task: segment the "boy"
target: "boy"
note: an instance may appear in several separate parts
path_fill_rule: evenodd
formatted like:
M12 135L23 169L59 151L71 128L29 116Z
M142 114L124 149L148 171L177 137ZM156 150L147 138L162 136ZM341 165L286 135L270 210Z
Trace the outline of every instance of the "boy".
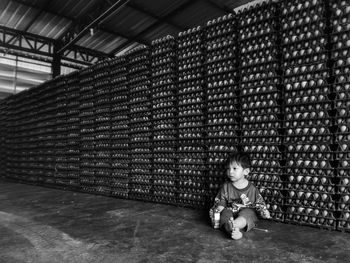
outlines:
M212 219L213 217L213 212L220 213L220 221L219 226L227 232L231 234L231 238L236 240L242 238L243 235L241 230L248 231L255 227L256 223L258 220L257 213L263 218L270 218L270 214L266 207L265 203L257 188L250 182L246 178L250 171L250 160L248 155L243 153L237 153L232 155L229 159L227 175L230 181L224 183L215 199L215 204L211 212Z

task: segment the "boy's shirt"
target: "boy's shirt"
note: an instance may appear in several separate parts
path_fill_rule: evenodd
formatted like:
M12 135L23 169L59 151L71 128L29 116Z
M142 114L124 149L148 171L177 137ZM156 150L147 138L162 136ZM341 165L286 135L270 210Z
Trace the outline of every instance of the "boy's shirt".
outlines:
M258 189L250 182L248 184L246 188L240 189L236 188L231 182L225 182L221 188L215 199L216 206L223 206L230 209L234 212L238 212L241 208L248 207L254 208L258 212L261 217L266 218L268 213L266 213L267 209L266 205Z

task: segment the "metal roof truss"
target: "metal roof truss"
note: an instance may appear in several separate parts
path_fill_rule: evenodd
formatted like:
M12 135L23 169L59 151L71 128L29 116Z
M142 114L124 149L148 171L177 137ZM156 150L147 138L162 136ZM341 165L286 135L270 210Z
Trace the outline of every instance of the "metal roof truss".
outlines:
M48 57L50 61L54 55L54 48L56 43L54 40L26 32L13 29L2 26L0 26L0 46L5 53L10 50L16 50L33 54ZM71 62L87 66L92 64L101 59L108 57L108 55L104 53L74 45L62 53L62 59ZM17 55L21 55L20 51Z

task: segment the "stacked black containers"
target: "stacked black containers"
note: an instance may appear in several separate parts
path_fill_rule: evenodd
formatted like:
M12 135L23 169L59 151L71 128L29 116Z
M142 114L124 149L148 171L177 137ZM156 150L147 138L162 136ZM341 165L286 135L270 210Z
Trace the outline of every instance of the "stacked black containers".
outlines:
M69 187L77 190L80 186L79 180L80 166L80 135L79 104L80 106L79 97L80 96L79 89L79 72L74 72L66 77L66 133L67 133L65 154L66 158L66 175L69 182Z
M60 77L55 80L54 84L56 92L55 101L56 106L55 117L54 131L53 132L55 141L54 143L55 165L54 169L55 185L65 187L63 186L69 185L69 179L67 176L67 158L66 154L67 140L67 123L66 92L65 77Z
M111 191L111 187L109 181L112 169L111 162L111 157L110 142L111 138L110 127L110 108L111 104L110 87L110 65L109 60L104 60L94 65L94 93L95 91L94 104L95 130L94 135L94 160L95 188L95 192L102 194L109 195Z
M128 62L128 73L127 77L130 100L129 101L130 118L129 127L130 132L129 136L130 156L129 193L129 198L150 201L152 197L152 126L150 78L149 53L149 49L144 46L133 49L127 56Z
M153 42L150 51L144 47L136 49L125 56L106 61L65 77L60 77L10 97L0 103L0 157L0 175L24 182L68 187L120 197L202 208L209 204L225 177L225 161L230 153L241 150L249 153L253 161L250 178L261 191L275 220L348 231L350 227L350 128L349 123L350 59L349 21L350 5L346 0L282 0L275 3L265 3L241 12L238 16L230 14L208 22L204 29L196 28L180 33L178 38L167 37Z
M286 221L326 228L335 228L335 219L334 215L335 209L334 195L335 191L333 180L334 172L332 165L333 155L331 150L333 140L330 128L333 123L331 115L332 105L330 98L332 91L329 82L330 72L328 66L328 36L326 14L328 1L316 0L297 1L281 1L281 7L282 47L285 96L285 119L284 126L286 134L284 142L287 148L286 153L286 172L287 180L286 184L287 190L286 202L287 206Z
M239 132L240 128L239 123L239 94L237 82L238 78L238 73L237 69L238 63L237 36L237 21L234 14L229 14L222 17L209 21L204 29L205 35L205 63L206 97L207 112L206 121L206 144L208 148L208 155L207 164L208 166L207 189L209 197L208 202L213 203L212 198L216 195L226 176L226 161L229 154L237 151L237 147L239 143Z
M79 157L80 165L80 186L82 191L90 192L94 192L95 182L95 158L94 154L95 136L95 115L94 108L95 96L93 68L92 67L81 70L79 74L79 95L80 93L79 101L80 103L79 108L79 112L80 140L79 142L80 146L80 159Z
M273 219L280 221L284 221L283 196L283 179L282 130L282 106L281 77L279 59L279 44L278 31L279 29L277 4L265 2L239 12L239 34L240 66L239 72L241 76L240 83L240 99L242 108L241 137L242 150L250 155L252 163L252 168L249 178L258 187L268 206L270 212Z
M161 39L153 40L151 50L151 66L152 86L151 90L152 104L153 156L153 167L152 171L153 183L153 197L152 201L175 204L177 203L178 197L177 158L176 160L177 142L177 88L176 84L177 80L176 69L176 42L173 37L168 36Z
M20 133L22 138L21 143L21 151L18 151L17 153L20 160L17 164L21 169L22 179L28 182L32 181L33 182L42 181L44 184L48 177L50 182L54 183L53 173L50 177L47 175L41 180L37 178L34 181L34 176L38 178L37 161L40 154L41 154L36 144L37 136L36 136L39 124L36 117L35 117L37 105L36 97L36 92L40 90L43 86L38 86L40 87L23 92L23 101L20 106L21 110L17 113L22 120L21 125L16 128ZM12 135L12 132L8 133Z
M205 117L206 113L205 106L205 94L203 66L204 58L203 33L200 27L196 27L179 33L177 45L178 71L178 125L179 129L178 134L178 160L179 198L178 203L181 205L199 208L205 206L206 192L206 167L205 163L206 159L205 134Z
M6 129L6 119L7 101L5 100L1 100L0 103L0 178L6 176L6 138L7 134Z
M35 135L35 131L37 126L37 122L35 122L34 117L35 109L37 104L32 94L35 94L35 90L39 90L37 86L37 88L26 91L19 94L23 94L23 101L20 105L21 110L17 113L22 117L21 125L17 127L17 128L20 133L22 138L21 142L21 146L22 150L17 152L21 160L16 164L21 168L21 172L24 178L28 177L37 176L38 174L34 168L36 165L36 159L37 157L35 153L36 147L35 142L36 138ZM9 134L13 134L10 131Z
M64 84L65 80L64 77L60 77L55 79L41 91L41 101L39 111L42 115L40 122L41 122L41 129L39 138L42 146L42 151L38 154L42 158L41 162L42 162L43 169L42 175L43 177L47 175L51 176L53 174L55 185L62 185L61 178L65 178L64 171L60 172L57 168L57 155L56 148L59 144L61 151L65 146L65 139L66 135L65 128L65 94L61 92L61 88L64 88ZM57 136L59 133L62 137ZM59 140L63 140L60 143Z
M34 134L35 141L32 141L31 148L35 153L35 160L33 160L34 167L37 171L33 170L28 178L34 181L46 183L48 181L54 183L56 186L56 177L58 177L56 166L56 153L55 149L56 143L56 135L57 105L56 99L60 90L56 88L62 85L59 80L55 79L41 86L37 91L34 98L36 107L35 108L33 116L36 128Z
M24 150L20 152L23 156L20 165L21 166L23 175L28 178L33 176L38 177L39 173L37 169L37 162L41 153L40 149L38 148L37 141L37 135L39 128L38 118L37 113L37 108L38 104L37 102L38 96L37 96L40 90L44 86L39 86L26 91L26 97L25 102L22 106L25 112L22 117L26 117L20 129L23 133L24 139L22 146ZM47 174L42 178L42 182L48 184L52 183L53 184L55 183L54 179L53 174Z
M7 100L7 106L6 117L7 121L6 126L6 130L10 133L8 134L12 134L12 138L11 139L8 135L5 141L6 145L7 145L6 150L6 169L5 176L8 178L20 180L21 178L18 177L15 170L17 165L17 163L16 165L17 159L21 159L21 156L16 157L18 156L15 155L16 151L15 146L16 148L17 135L15 131L17 129L16 124L16 120L14 116L14 112L17 110L14 107L14 103L18 101L19 100L15 98L20 95L14 96L10 96Z
M10 165L11 153L12 153L11 148L11 141L8 137L10 136L8 136L4 138L4 142L6 146L4 154L5 154L5 164L4 166L6 167L5 174L5 178L7 178L11 179L10 169L8 166ZM12 131L13 130L11 126L11 111L13 96L9 96L6 100L6 104L5 119L6 119L5 128L9 135Z
M25 120L25 113L23 110L23 105L25 102L27 92L23 92L11 98L8 104L8 116L7 114L8 124L7 129L10 135L12 136L8 136L7 143L7 162L6 164L7 168L6 173L7 177L30 182L34 178L30 178L26 176L27 172L26 170L28 163L27 164L26 145L22 143L26 141L24 124Z
M119 57L110 61L110 82L111 104L111 112L110 116L111 120L111 143L110 147L111 151L111 159L112 169L109 182L111 187L111 195L121 198L128 198L129 186L129 114L129 93L127 83L127 62L125 57Z
M336 95L335 98L335 116L336 132L335 136L336 150L336 159L338 162L336 167L337 181L336 179L338 199L337 197L338 221L337 228L340 230L350 231L350 144L350 116L349 112L350 104L350 21L350 3L347 1L333 0L331 3L331 25L332 29L331 40L332 44L331 57L333 64L334 90Z

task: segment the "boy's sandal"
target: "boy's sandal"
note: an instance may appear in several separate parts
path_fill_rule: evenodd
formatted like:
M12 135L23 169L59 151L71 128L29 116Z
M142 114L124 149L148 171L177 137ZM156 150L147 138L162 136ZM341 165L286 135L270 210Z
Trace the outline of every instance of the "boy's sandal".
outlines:
M234 228L231 234L231 238L235 240L241 239L243 236L243 235L239 229L240 228Z
M232 225L232 229L231 238L235 240L241 239L243 236L243 235L239 228L235 226L234 221L230 221L230 222Z

